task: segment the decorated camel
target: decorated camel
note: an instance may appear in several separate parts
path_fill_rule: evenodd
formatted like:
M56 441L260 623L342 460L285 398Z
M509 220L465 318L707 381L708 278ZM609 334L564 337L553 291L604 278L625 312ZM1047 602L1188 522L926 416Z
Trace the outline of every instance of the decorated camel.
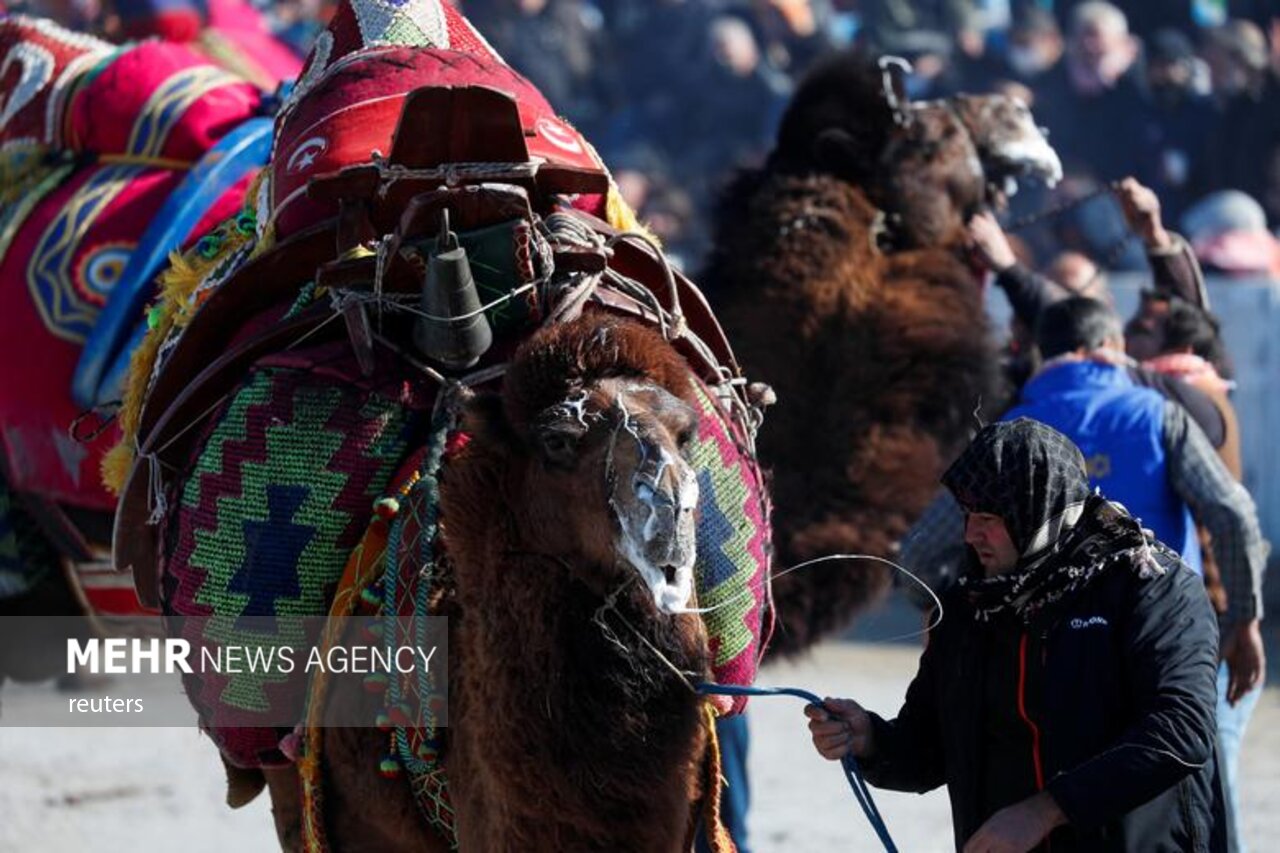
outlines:
M719 210L714 252L703 279L748 374L773 386L778 400L757 440L761 461L770 470L778 569L841 553L893 557L897 543L934 494L940 473L976 425L975 413L998 402L995 352L982 302L981 277L963 258L964 223L984 206L999 206L1021 176L1059 179L1061 166L1021 103L1003 96L958 96L944 101L910 104L897 86L892 64L844 54L821 63L799 88L781 123L776 147L762 169L743 172L727 190ZM774 588L779 623L770 651L794 653L847 624L854 613L882 593L891 575L881 563L838 559L779 576Z
M140 599L163 610L168 632L201 649L287 638L330 646L360 639L373 619L382 638L418 638L432 618L448 617L448 686L415 678L200 672L186 676L186 692L228 766L229 802L238 806L269 785L281 842L288 849L686 849L700 821L719 848L714 714L741 711L742 700L711 705L694 691L700 680L751 683L768 626L768 507L751 440L759 415L724 335L700 294L638 229L594 152L447 2L343 3L275 120L272 158L245 208L166 272L147 336L132 359L120 417L124 439L104 465L119 495L114 563L133 572Z

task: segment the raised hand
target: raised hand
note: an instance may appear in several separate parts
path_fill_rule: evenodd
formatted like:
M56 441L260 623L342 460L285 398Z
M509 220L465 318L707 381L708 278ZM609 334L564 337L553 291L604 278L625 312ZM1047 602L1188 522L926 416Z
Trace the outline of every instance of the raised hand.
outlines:
M983 264L996 273L1002 272L1015 264L1017 259L1004 231L991 213L983 212L975 215L969 220L968 231L970 247Z
M1133 177L1122 179L1117 188L1117 196L1129 228L1140 237L1149 250L1156 250L1166 248L1172 243L1172 239L1162 225L1160 200L1155 192L1140 183Z

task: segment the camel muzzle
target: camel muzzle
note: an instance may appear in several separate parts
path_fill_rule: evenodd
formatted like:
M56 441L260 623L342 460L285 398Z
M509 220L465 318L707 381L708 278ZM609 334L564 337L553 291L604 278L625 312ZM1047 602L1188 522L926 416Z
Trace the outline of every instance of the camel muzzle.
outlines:
M620 550L647 585L659 610L665 613L676 613L687 607L693 588L693 566L696 556L696 509L698 501L697 477L683 460L673 460L659 449L652 458L667 457L654 466L643 466L633 479L630 499L618 508L621 528Z
M1003 178L1035 177L1045 182L1046 186L1053 187L1063 179L1063 167L1059 156L1039 130L1034 128L1021 136L998 145L992 153L991 164L983 164L986 170Z

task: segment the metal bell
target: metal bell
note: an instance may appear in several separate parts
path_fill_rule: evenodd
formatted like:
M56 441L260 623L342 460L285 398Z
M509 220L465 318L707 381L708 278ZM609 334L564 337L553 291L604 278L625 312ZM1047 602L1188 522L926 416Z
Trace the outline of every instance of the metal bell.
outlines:
M446 212L435 248L430 255L420 305L421 312L415 326L414 341L419 350L446 370L459 371L475 365L492 344L492 330L483 311L465 248L460 245L456 234L450 230Z

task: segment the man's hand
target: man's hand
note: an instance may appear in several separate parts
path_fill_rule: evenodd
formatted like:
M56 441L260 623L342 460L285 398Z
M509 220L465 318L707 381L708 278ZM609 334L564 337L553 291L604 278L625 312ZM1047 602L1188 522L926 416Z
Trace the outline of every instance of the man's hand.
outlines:
M1131 176L1120 182L1118 196L1128 227L1141 238L1148 250L1163 250L1172 245L1172 238L1164 228L1161 218L1161 206L1156 194Z
M1066 817L1048 792L1042 791L1034 796L998 812L985 822L964 846L963 853L1025 853L1036 847L1054 828L1067 823Z
M1228 679L1227 701L1234 706L1243 696L1262 684L1265 677L1265 653L1258 619L1236 625L1228 631L1222 644L1222 658L1227 665Z
M852 700L826 698L822 707L814 705L806 706L805 713L810 719L809 726L815 747L822 756L830 760L838 760L851 752L855 757L864 758L871 754L872 744L872 734L870 717L862 707Z
M996 273L1004 272L1016 263L1017 259L1005 233L991 213L984 212L973 215L968 226L968 235L971 248L982 263Z

